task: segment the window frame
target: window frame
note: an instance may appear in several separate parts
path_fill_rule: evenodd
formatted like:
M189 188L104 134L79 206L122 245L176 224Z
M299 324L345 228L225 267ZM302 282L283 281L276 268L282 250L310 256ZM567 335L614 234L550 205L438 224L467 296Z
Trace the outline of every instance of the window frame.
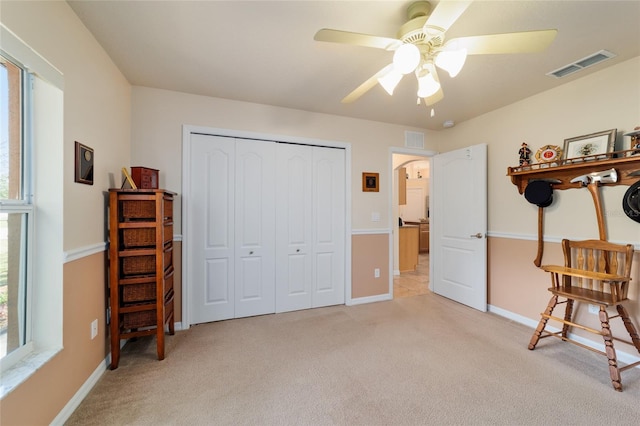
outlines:
M28 77L22 81L27 85L28 98L24 101L31 106L27 111L23 128L30 145L25 147L24 158L25 173L29 174L22 188L24 199L30 201L31 211L26 225L31 230L27 236L29 242L26 255L28 259L26 284L30 290L26 296L25 304L30 322L27 326L29 334L25 344L0 360L0 370L2 377L0 388L0 398L4 398L46 364L63 349L63 279L64 253L63 249L64 175L64 131L64 79L62 73L43 57L25 43L0 21L0 51L15 64L20 64ZM4 203L3 208L17 212L26 208L23 199Z
M33 253L35 230L35 207L33 203L33 176L34 170L32 162L33 140L32 136L33 102L32 92L34 75L27 70L25 66L0 48L0 55L19 69L21 74L20 83L20 144L21 152L20 161L20 191L18 199L0 199L0 213L15 214L22 214L26 217L21 228L20 259L19 271L20 279L18 294L21 301L18 306L19 330L20 346L1 358L0 371L4 372L19 362L34 349L33 338L33 317L32 313L34 258Z

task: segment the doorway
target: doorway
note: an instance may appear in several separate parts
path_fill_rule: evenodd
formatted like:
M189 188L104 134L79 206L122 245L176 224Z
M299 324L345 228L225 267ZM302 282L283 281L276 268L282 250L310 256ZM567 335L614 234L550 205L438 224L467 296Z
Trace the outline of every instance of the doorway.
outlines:
M429 210L430 174L430 163L429 158L433 153L398 148L398 152L391 152L392 174L393 178L392 213L394 234L393 243L393 257L394 261L392 290L393 298L399 298L412 297L427 294L430 290L429 239L430 233ZM406 196L400 197L400 191L405 191Z

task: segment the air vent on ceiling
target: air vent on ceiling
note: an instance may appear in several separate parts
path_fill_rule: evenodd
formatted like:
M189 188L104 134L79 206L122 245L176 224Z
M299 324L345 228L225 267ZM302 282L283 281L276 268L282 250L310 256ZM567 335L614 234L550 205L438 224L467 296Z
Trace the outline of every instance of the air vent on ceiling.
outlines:
M405 146L411 148L415 148L424 149L424 133L419 132L405 131Z
M561 78L565 76L581 70L616 56L614 53L604 50L595 53L558 69L548 73L546 74L557 78Z

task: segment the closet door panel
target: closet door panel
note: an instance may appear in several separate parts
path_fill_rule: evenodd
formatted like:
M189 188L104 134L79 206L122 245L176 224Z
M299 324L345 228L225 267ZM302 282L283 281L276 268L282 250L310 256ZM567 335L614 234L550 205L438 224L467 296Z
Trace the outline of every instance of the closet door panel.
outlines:
M346 202L345 197L345 154L343 149L330 149L319 147L313 147L314 164L313 168L314 196L313 204L314 208L313 226L314 232L314 254L315 270L312 307L326 306L344 303L345 239L346 226L345 221Z
M312 243L312 209L313 149L307 146L279 144L277 154L277 181L276 206L277 210L276 221L276 312L283 312L311 308L313 270Z
M232 139L207 135L192 135L190 179L192 183L188 196L189 204L188 216L189 224L189 254L186 260L192 274L189 294L191 310L191 324L234 318L234 247L233 231L235 224L233 211L235 199L233 188L235 184L235 143Z
M235 206L235 267L235 317L251 316L275 312L275 152L276 144L271 142L236 139Z

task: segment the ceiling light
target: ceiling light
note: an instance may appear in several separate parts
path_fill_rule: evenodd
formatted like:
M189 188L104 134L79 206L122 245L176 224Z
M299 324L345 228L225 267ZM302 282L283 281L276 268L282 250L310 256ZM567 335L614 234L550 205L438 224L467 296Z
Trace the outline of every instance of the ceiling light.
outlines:
M438 54L435 59L435 64L439 67L447 71L452 78L456 76L461 70L466 60L467 54L467 50L463 48L463 49L451 51L443 51Z
M389 71L389 72L384 75L378 79L379 84L382 86L389 95L393 95L394 90L402 78L404 76L393 67Z
M430 117L434 117L435 115L435 111L432 107L430 114Z
M418 89L417 96L423 98L428 97L436 93L440 89L440 85L435 79L432 73L428 72L418 78Z
M421 55L418 47L409 43L401 45L397 50L396 48L393 58L393 64L395 69L402 74L407 74L413 72L420 63Z

